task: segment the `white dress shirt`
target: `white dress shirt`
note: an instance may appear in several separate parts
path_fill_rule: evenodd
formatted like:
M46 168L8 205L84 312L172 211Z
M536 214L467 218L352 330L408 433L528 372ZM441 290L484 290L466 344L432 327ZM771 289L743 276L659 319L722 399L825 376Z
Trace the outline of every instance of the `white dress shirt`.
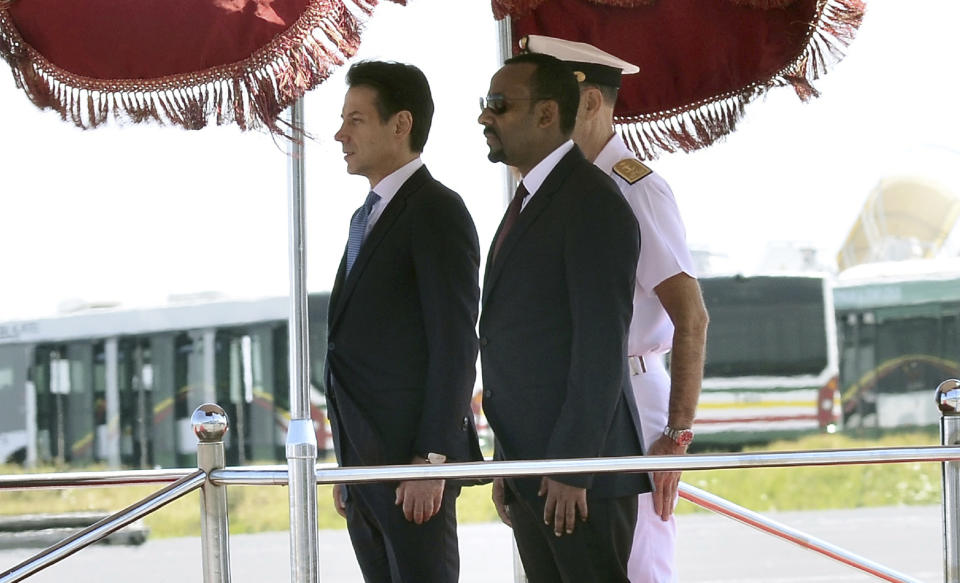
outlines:
M372 188L373 193L374 191L381 199L374 205L372 211L369 215L365 234L369 235L373 227L382 214L385 208L403 185L424 164L420 156L412 160L392 173L385 177Z

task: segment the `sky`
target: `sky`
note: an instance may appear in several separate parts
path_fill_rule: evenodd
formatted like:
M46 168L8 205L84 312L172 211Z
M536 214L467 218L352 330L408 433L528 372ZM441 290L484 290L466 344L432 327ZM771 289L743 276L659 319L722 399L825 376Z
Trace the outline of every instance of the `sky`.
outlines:
M226 127L193 132L155 126L110 127L84 132L32 106L0 64L0 321L50 315L67 301L118 302L128 305L157 305L173 294L216 292L244 298L288 293L288 258L287 161L284 147L267 134ZM823 261L831 263L871 189L885 176L923 175L960 191L957 170L960 166L960 81L953 72L960 45L953 25L960 20L960 4L954 0L868 0L868 15L845 60L816 84L823 96L803 105L790 88L776 89L747 108L746 118L726 140L698 153L666 155L649 164L671 183L685 220L690 246L724 256L745 272L755 268L768 242L792 241L820 249ZM504 167L488 163L476 105L497 67L497 32L487 0L410 0L406 8L384 1L367 25L357 59L374 58L411 62L423 69L431 83L437 110L423 158L434 175L462 195L476 222L483 250L487 248L506 205ZM305 98L306 124L313 137L306 150L308 288L315 292L330 289L346 241L349 217L367 195L367 180L346 174L339 145L332 138L339 124L345 67Z

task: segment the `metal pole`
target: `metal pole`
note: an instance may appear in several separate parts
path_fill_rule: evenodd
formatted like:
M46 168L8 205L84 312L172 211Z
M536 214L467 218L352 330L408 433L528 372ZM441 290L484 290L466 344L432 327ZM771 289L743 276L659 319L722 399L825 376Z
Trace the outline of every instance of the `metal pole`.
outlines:
M304 114L302 97L287 112L291 135L288 141L289 233L289 260L291 275L289 325L288 323L291 418L286 441L286 453L289 477L290 516L291 583L319 583L316 490L316 477L317 441L310 413L308 342L308 311L305 263L305 225L304 132Z
M498 59L500 64L513 56L513 46L512 19L508 16L498 22ZM515 538L512 547L514 578L514 583L527 583L527 578L519 554ZM504 205L508 205L517 186L517 178L506 165L504 171L505 182Z
M204 583L230 583L229 535L227 499L226 486L215 485L210 479L211 471L225 467L225 452L223 438L229 427L227 415L223 409L217 405L208 403L197 408L192 415L191 422L195 434L199 441L197 454L198 468L205 472L206 478L202 488L201 505L201 534L203 579Z
M960 583L960 521L957 514L960 509L960 461L942 462L942 502L944 542L944 583ZM935 400L941 413L941 445L948 446L960 444L960 380L950 379L941 383L936 390Z
M793 528L681 481L679 485L679 493L681 497L702 507L774 536L793 543L865 572L879 579L899 583L921 583L913 578L818 538Z
M142 500L113 515L104 519L48 548L10 569L0 574L0 583L16 583L58 562L84 548L104 538L110 534L196 489L201 487L205 479L202 471L197 470Z
M513 56L513 45L512 22L511 17L507 16L499 21L497 26L498 36L498 66ZM518 184L518 174L515 174L512 168L504 164L503 169L504 182L505 186L503 204L505 209L510 203ZM518 579L518 583L522 580Z

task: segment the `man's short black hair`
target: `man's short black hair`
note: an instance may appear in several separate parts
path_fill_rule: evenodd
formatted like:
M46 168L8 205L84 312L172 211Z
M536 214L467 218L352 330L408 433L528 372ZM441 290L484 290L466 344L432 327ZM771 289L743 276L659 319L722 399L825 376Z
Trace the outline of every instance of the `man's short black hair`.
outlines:
M572 134L575 125L580 93L578 83L571 68L564 62L550 55L535 53L524 53L509 59L505 61L505 65L520 64L531 64L535 66L535 70L532 76L530 91L532 97L552 100L558 103L559 109L559 126L562 133L566 138Z
M351 66L345 79L349 87L366 86L375 90L377 94L376 105L381 122L385 122L392 116L401 111L409 111L413 119L410 137L410 145L412 152L422 153L428 137L434 111L434 105L428 81L420 69L412 65L394 62L374 61L361 61Z

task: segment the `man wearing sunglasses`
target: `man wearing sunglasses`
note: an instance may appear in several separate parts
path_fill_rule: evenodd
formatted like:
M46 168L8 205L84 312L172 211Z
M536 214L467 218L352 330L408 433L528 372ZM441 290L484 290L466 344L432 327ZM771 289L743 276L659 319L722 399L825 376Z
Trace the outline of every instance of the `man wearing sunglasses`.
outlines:
M639 237L637 224L612 180L587 160L571 140L580 93L571 69L551 56L529 54L510 59L493 77L478 120L484 127L491 161L514 166L523 177L488 254L483 286L480 337L484 389L483 406L496 437L495 458L509 460L641 455L639 423L626 369L626 336L630 320ZM499 479L494 481L494 501L503 521L512 526L526 574L531 582L627 582L627 563L636 518L637 494L651 489L646 473L606 473Z
M587 158L613 177L638 220L644 240L637 269L637 279L628 347L632 383L642 422L645 450L648 455L683 455L693 436L691 429L701 386L708 317L687 245L684 226L672 191L664 179L641 163L614 131L613 117L622 75L638 73L637 67L588 44L531 34L520 42L525 50L559 57L576 71L580 84L580 104L573 138ZM676 526L674 515L680 472L655 472L655 492L639 496L637 525L628 570L632 583L670 583L678 580L675 562ZM664 367L664 353L671 351L670 372Z

